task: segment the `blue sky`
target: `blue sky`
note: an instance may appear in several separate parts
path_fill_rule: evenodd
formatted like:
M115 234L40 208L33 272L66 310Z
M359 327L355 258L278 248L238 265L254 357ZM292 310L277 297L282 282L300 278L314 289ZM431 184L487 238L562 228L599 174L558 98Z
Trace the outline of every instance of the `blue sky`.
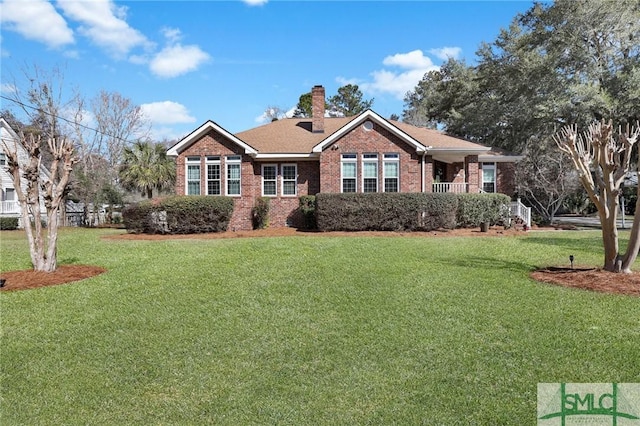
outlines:
M476 51L482 41L492 42L502 28L506 28L514 17L532 6L531 1L277 1L223 1L3 0L1 4L1 52L2 92L17 90L24 67L61 68L68 82L89 99L102 90L119 93L141 106L152 124L152 135L156 140L180 138L210 118L233 133L263 124L262 114L271 105L286 111L296 106L299 96L318 84L325 86L328 97L335 94L340 86L350 83L359 85L366 99L374 98L373 109L383 117L402 113L404 93L413 88L426 72L440 66L448 55L474 63ZM3 108L11 106L4 98L1 103Z

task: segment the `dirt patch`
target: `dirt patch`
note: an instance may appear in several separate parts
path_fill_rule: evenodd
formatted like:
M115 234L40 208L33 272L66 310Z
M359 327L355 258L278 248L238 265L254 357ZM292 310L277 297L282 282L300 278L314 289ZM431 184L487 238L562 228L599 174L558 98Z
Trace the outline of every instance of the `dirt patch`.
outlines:
M505 237L527 235L524 231L499 227L492 227L486 232L480 232L479 228L434 231L428 232L379 232L375 231L355 232L317 232L301 231L291 228L270 228L261 230L182 235L154 235L122 233L103 237L108 240L154 240L158 241L180 239L212 239L299 236L303 237L318 236L350 236L439 237L462 236L467 237L480 236ZM551 284L602 292L640 296L640 274L615 274L597 269L570 269L550 267L532 272L531 277L535 280ZM35 288L52 285L57 285L81 280L106 272L103 268L85 265L61 265L54 273L35 272L31 270L0 273L0 277L6 280L5 285L0 290L5 291Z
M5 280L4 285L0 289L2 291L22 290L64 284L92 277L106 272L106 269L100 267L87 265L61 265L53 272L49 273L30 270L4 272L0 274L0 278Z

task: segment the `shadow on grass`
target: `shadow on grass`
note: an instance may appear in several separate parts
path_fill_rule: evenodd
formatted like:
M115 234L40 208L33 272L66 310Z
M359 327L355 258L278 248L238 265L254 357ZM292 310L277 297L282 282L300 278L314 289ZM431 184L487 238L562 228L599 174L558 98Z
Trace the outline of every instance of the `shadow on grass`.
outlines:
M519 261L510 261L493 257L470 256L466 255L464 257L456 258L445 264L468 268L477 268L478 270L489 267L492 269L507 270L515 272L521 272L528 273L539 268L540 266Z

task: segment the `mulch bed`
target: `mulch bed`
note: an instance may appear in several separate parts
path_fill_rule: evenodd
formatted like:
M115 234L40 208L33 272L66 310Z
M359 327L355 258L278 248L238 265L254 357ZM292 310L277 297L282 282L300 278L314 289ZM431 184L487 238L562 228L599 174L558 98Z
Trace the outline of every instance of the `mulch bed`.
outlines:
M600 269L590 268L578 268L574 269L549 267L532 272L531 277L540 282L593 291L626 295L635 296L640 296L640 273L635 272L630 274L612 273Z
M523 231L493 227L487 232L481 232L477 229L461 229L445 231L421 232L331 232L322 233L297 231L291 228L272 228L260 230L201 234L175 235L118 234L104 237L109 240L142 240L201 239L237 238L256 237L305 236L321 235L326 236L390 236L413 237L470 236L484 236L503 237L523 235ZM531 272L531 277L540 282L593 291L634 296L640 296L640 273L624 274L616 274L597 269L576 268L576 269L550 267ZM0 290L5 291L28 289L61 284L82 280L106 272L103 268L87 265L61 265L54 273L33 272L33 270L6 272L2 273L0 277L6 280L5 285Z
M69 283L92 277L106 272L106 269L100 267L88 265L60 265L55 271L50 273L44 272L37 272L33 270L27 270L6 272L0 273L0 279L5 279L4 287L0 287L1 291L23 290Z

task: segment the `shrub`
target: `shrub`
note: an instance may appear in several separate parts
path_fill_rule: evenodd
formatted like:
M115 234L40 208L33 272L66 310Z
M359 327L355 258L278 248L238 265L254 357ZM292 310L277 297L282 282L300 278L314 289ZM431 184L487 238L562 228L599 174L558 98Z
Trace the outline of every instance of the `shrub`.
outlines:
M507 195L501 194L458 194L458 205L456 217L456 221L457 227L462 228L478 227L482 223L487 222L490 224L496 224L503 223L509 218L509 209L510 199Z
M317 229L316 212L316 197L313 195L307 195L299 197L299 209L302 214L303 218L303 229Z
M453 194L425 193L412 193L322 194L316 195L316 216L318 229L325 231L339 230L348 231L378 230L385 231L425 231L439 229L455 229L456 221L457 197Z
M263 229L268 227L269 223L270 198L266 197L257 197L252 212L252 217L253 229Z
M229 197L185 196L173 196L162 199L142 202L128 206L122 212L124 224L128 231L134 233L160 233L183 234L226 231L233 211L233 199Z
M18 228L19 220L17 217L0 217L0 230L15 230Z

